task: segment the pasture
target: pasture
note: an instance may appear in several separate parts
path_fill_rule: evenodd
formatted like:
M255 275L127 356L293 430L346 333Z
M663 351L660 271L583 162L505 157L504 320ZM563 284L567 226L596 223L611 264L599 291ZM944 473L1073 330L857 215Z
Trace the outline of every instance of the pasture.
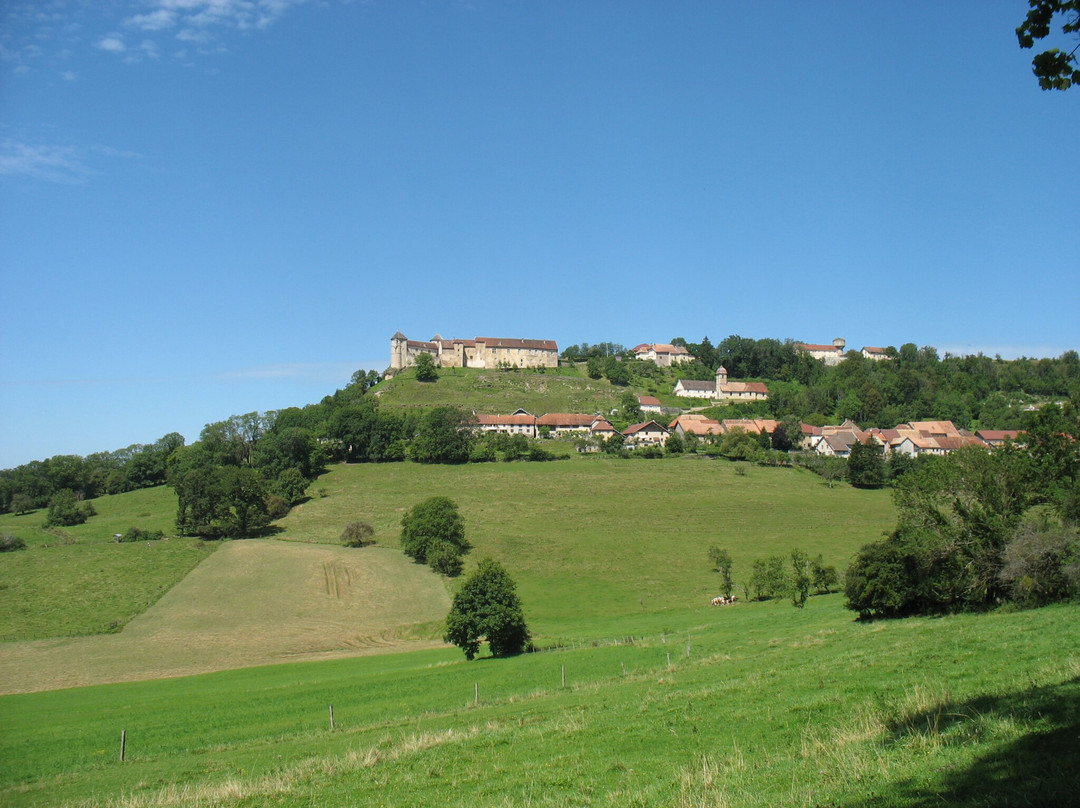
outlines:
M10 806L429 806L897 806L1073 803L1078 769L1075 740L1080 727L1080 622L1075 604L1034 611L859 624L834 596L812 598L802 612L783 602L689 609L595 621L592 640L567 650L467 663L455 648L248 669L195 677L0 697L0 803ZM127 732L126 762L118 761L121 730Z

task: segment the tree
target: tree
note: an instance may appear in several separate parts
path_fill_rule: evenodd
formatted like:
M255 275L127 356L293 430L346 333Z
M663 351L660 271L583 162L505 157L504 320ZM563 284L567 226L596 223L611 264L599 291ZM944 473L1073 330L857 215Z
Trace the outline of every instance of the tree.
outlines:
M440 407L427 412L421 421L417 434L412 443L411 452L413 459L422 463L445 463L452 464L468 462L470 454L473 435L470 426L470 417L461 410L451 407Z
M34 502L31 497L23 493L15 493L11 498L9 505L10 512L17 514L23 514L35 509Z
M415 366L416 380L422 382L433 382L438 380L438 372L435 365L433 357L427 353L421 353L416 357Z
M1073 34L1080 31L1080 0L1029 0L1030 9L1023 23L1016 30L1019 44L1022 49L1032 48L1036 39L1043 39L1050 35L1054 16L1061 14L1064 18L1060 27L1064 34ZM1064 91L1074 84L1080 84L1080 71L1076 56L1079 45L1067 53L1057 48L1051 48L1033 57L1033 72L1038 79L1040 87L1044 90L1056 89Z
M710 561L712 562L713 570L721 575L721 593L726 597L730 597L733 588L732 571L733 562L729 552L716 546L711 546L708 552Z
M496 561L488 558L480 561L476 570L467 578L462 587L454 596L452 606L447 616L444 640L461 648L470 662L476 657L482 643L486 638L493 657L502 657L522 653L526 648L530 639L520 600L516 593L516 585L504 568Z
M807 599L812 581L810 571L810 562L805 552L797 548L791 550L791 558L793 574L790 580L790 588L793 605L800 609L804 607Z
M304 497L308 482L297 468L287 468L278 476L276 487L278 492L290 506Z
M85 523L95 512L91 504L80 502L71 489L61 489L55 493L49 502L45 526L71 526Z
M884 456L883 446L876 441L868 437L865 441L857 441L852 445L847 462L848 479L851 485L860 488L879 488L884 485L886 478L886 467Z
M812 584L816 594L827 594L839 584L839 576L834 566L824 564L823 556L820 554L810 561L810 572Z
M348 524L342 532L341 537L342 544L347 547L362 547L373 543L374 529L369 523L362 521L356 521Z
M781 597L791 590L791 584L785 569L785 560L783 555L774 555L764 558L756 559L753 563L749 589L754 592L755 599L762 600Z
M459 557L468 547L465 537L464 523L454 502L445 496L435 496L421 502L408 511L402 518L401 545L403 551L420 563L429 563L429 553L438 543L444 543L456 549Z

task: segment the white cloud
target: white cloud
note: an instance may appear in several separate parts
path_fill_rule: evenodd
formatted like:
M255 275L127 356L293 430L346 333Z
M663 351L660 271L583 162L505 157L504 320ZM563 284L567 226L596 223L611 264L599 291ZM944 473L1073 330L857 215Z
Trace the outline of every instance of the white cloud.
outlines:
M75 81L78 79L78 75L73 71L68 70L61 73L61 78L65 81Z
M96 173L85 164L79 150L72 146L42 145L32 145L4 138L0 143L0 176L25 176L52 182L69 183L77 183Z
M174 10L167 8L160 8L152 13L136 15L124 21L127 25L149 31L159 31L175 26L178 17Z
M116 34L110 34L97 42L96 45L99 49L114 53L121 53L125 51L126 47L120 35Z

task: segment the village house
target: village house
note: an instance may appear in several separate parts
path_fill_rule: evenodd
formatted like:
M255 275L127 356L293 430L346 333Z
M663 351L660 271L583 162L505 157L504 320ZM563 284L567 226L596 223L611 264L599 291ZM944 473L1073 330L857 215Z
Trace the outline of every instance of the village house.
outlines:
M807 352L813 358L821 361L826 365L831 366L839 364L844 359L844 349L846 344L846 340L842 338L835 338L831 345L819 344L795 343L795 347Z
M653 445L663 445L670 433L666 428L654 421L636 424L629 427L621 433L626 437L626 446L630 448Z
M694 358L685 347L668 344L640 344L633 349L635 358L654 362L657 366L666 367L677 364L692 362Z
M550 435L559 436L574 433L589 433L599 416L595 415L560 413L549 413L538 417L537 422L537 428L547 427Z
M721 434L721 426L720 422L697 413L685 413L677 417L668 424L669 431L673 431L681 437L690 434L700 437L715 434Z
M874 361L885 361L890 358L885 348L877 347L864 346L861 351L861 355L865 358Z
M1019 440L1020 432L1016 430L977 430L974 435L989 446L994 447L1003 445L1008 441L1016 442Z
M709 399L715 401L732 401L736 402L762 400L768 399L768 387L762 382L729 382L727 370L722 366L717 370L714 382L679 379L673 389L674 394L681 397Z
M511 435L521 434L529 438L536 438L538 434L537 427L537 417L524 411L519 410L518 412L508 415L475 414L476 428L482 432L496 432Z
M643 413L661 413L663 409L662 405L658 398L651 396L646 396L638 396L638 404Z
M430 354L438 367L469 367L495 369L501 367L532 368L558 368L558 347L554 340L514 339L477 337L471 340L456 339L448 341L437 334L428 342L409 340L399 331L392 336L390 369L395 371L415 365L416 357L422 353Z

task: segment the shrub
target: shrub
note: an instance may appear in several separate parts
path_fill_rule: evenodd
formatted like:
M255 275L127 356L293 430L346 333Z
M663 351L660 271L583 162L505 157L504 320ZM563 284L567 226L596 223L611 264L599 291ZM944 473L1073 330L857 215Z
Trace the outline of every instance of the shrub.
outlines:
M5 531L0 537L0 552L9 552L26 549L26 545L23 539Z
M1012 598L1022 606L1038 606L1080 595L1080 536L1075 529L1056 527L1041 529L1025 525L1007 546L1004 555L1004 563L1000 576L1008 586Z
M270 519L275 520L285 517L290 512L290 504L286 499L276 495L272 494L266 496L265 501L266 509Z
M405 553L419 562L427 563L429 549L437 542L445 542L457 548L460 554L468 547L465 537L464 524L455 503L445 496L434 496L416 505L402 517L401 546Z
M49 503L45 526L49 527L58 526L71 526L85 523L89 517L95 515L96 511L90 503L81 502L71 489L61 489L54 494Z
M136 527L131 527L115 541L122 543L127 543L143 541L151 541L160 540L164 537L164 533L160 530L152 531L143 529Z
M434 572L451 577L459 575L463 568L463 562L461 556L461 550L451 543L444 541L436 541L428 548L427 555L428 564Z
M783 597L790 591L791 585L785 567L785 559L783 555L775 555L764 558L760 558L754 561L749 586L755 599L762 600Z
M357 521L347 524L340 537L343 545L349 547L363 547L374 543L374 529L369 523L361 521Z

